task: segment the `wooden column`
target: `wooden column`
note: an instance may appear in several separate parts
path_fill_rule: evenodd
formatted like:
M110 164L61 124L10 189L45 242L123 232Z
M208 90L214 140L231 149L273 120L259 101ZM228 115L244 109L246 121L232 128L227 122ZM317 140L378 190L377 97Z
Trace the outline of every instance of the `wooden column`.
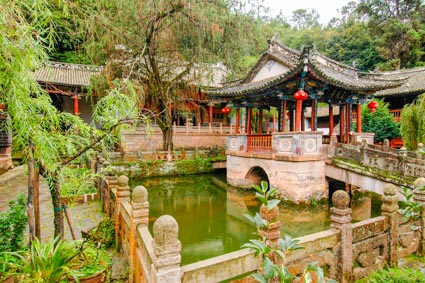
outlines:
M296 112L295 127L295 131L299 132L300 130L301 132L301 128L302 112L302 100L297 100L296 103Z
M78 94L77 96L76 94L72 96L73 102L73 107L74 113L72 113L76 116L78 116L79 109L78 96Z
M346 119L345 136L345 143L350 143L350 134L349 134L351 130L352 116L352 110L351 112L352 104L350 103L346 103L345 108L346 106Z
M362 121L361 117L362 119L361 112L361 104L358 104L356 105L357 109L357 133L361 133L362 131Z
M290 110L289 122L290 124L289 123L290 129L290 131L294 131L295 127L294 118L294 110Z
M209 121L210 125L212 125L213 119L213 108L211 104L209 106Z
M344 143L344 138L345 128L345 113L344 111L345 107L344 105L340 105L339 121L340 125L340 135L339 142Z
M333 135L334 125L333 108L333 105L331 104L329 104L329 137L331 137Z
M239 134L239 129L240 113L240 108L236 108L235 125L235 134Z
M305 117L304 112L302 107L301 110L301 122L300 120L301 124L300 122L301 126L301 131L305 131Z
M249 136L251 133L251 123L252 109L251 107L247 107L247 116L246 131Z
M260 134L262 134L263 131L262 130L263 113L263 109L259 109L259 113L258 124L257 128L258 128L257 132Z
M287 99L283 100L282 115L282 127L281 131L284 132L288 131L287 130L286 128L287 128L286 122L287 116L287 100L285 100Z
M311 131L317 131L317 99L313 99L312 102L311 119Z

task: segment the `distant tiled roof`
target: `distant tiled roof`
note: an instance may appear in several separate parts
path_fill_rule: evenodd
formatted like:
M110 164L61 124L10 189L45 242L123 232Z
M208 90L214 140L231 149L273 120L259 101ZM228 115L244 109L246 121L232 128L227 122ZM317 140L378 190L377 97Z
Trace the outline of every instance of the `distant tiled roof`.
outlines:
M47 62L49 63L44 63L42 67L34 72L35 79L39 82L70 86L74 86L87 87L90 83L90 77L98 74L102 71L102 67L90 65L75 64L55 62Z
M215 97L229 97L242 96L256 92L260 93L270 88L274 87L282 89L282 85L294 78L300 78L300 74L307 68L307 75L330 86L344 90L354 92L374 92L390 88L398 87L403 83L405 78L393 78L381 76L370 77L368 73L363 73L352 67L333 60L311 49L304 49L302 53L298 53L277 43L273 43L265 54L260 59L245 79L240 82L239 84L215 90L207 91L209 95ZM285 63L290 69L282 74L259 81L251 82L248 80L253 78L258 71L271 56L280 60L286 60Z
M417 95L425 92L425 67L421 67L415 68L410 69L387 72L375 73L383 78L390 79L403 79L408 78L401 86L394 88L379 91L374 95L377 97L397 96L400 95L400 96L413 94Z

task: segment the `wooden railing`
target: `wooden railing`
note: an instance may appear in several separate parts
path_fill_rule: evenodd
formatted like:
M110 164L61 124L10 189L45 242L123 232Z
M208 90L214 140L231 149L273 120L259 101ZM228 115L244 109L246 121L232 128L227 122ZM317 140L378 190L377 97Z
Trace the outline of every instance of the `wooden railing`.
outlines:
M399 121L400 123L401 113L402 109L392 109L394 110L389 110L390 115L392 115L398 123Z
M269 152L272 151L272 135L247 135L247 143L248 147L247 152L254 151L260 152L263 151Z

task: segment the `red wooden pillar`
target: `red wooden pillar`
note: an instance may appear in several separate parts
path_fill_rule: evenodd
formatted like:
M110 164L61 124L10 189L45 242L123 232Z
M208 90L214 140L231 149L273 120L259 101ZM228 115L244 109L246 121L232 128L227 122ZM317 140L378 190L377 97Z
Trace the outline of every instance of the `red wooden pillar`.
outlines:
M299 89L296 93L295 91L294 97L296 101L296 118L295 131L300 131L300 129L304 130L304 117L302 109L302 101L306 99L307 99L308 95L303 89Z
M240 121L239 123L240 117L240 108L236 108L235 127L235 134L239 134L239 125Z
M282 119L282 132L286 132L286 128L287 112L287 103L286 98L284 101L283 99Z
M357 120L357 133L361 133L362 131L362 127L361 110L361 104L357 104L356 107L357 105L357 118L356 116Z
M316 103L315 104L316 99L312 99L311 114L311 131L315 131L316 126L315 123Z
M331 137L333 135L334 125L333 108L333 105L331 104L329 104L329 137Z
M249 136L251 133L251 123L252 109L251 107L247 107L247 120L246 131Z
M344 139L345 125L345 121L344 123L345 118L345 114L344 109L345 109L344 105L340 105L340 114L339 112L340 120L340 135L339 142L344 143Z
M345 108L346 106L345 114L346 112L346 117L345 134L345 143L350 143L350 135L352 119L352 113L351 109L352 105L351 103L346 103Z
M258 130L257 130L259 134L262 134L263 130L262 132L263 113L263 109L259 109L259 113L258 126Z
M210 125L212 125L213 119L213 108L211 103L209 106L209 121Z
M74 113L72 113L76 116L78 116L79 110L78 95L76 94L72 96L73 102L73 107Z
M302 106L301 109L301 122L300 120L301 124L301 131L305 131L305 117L304 112Z

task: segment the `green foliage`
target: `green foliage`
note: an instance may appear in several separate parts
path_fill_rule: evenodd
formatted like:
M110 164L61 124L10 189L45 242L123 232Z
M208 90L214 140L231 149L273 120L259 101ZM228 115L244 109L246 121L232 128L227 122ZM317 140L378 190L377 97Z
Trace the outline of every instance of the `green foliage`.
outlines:
M408 150L416 150L419 143L425 143L425 94L421 94L421 95L417 97L415 102L409 105L405 105L402 111L401 116L401 127L400 129L404 144Z
M86 236L86 240L89 242L94 244L95 246L105 248L109 248L113 246L115 242L115 221L110 218L105 218L100 221L96 227L88 231Z
M385 139L391 139L396 137L400 137L399 124L395 120L389 113L388 108L388 104L382 100L375 100L380 105L373 114L367 107L367 104L362 106L362 132L368 132L375 133L374 138L375 142L381 142Z
M211 160L207 158L196 157L192 159L188 159L176 160L175 163L178 174L184 175L188 174L201 173L211 172L213 170Z
M74 242L65 242L57 238L53 240L42 243L35 237L31 249L28 251L13 252L12 255L20 260L14 264L15 273L20 282L35 282L40 283L61 282L69 277L75 277L73 270L69 268L69 265L73 259L77 257L80 252L77 248Z
M414 202L414 193L417 191L425 191L425 186L422 187L411 189L407 187L402 187L401 194L404 196L405 200L400 201L400 207L399 211L403 217L411 223L412 230L420 230L421 228L420 223L418 226L418 222L422 216L422 211L425 204Z
M89 194L98 192L95 183L98 179L99 175L92 171L86 168L78 168L64 167L61 171L61 191L63 196L70 198L79 196L85 194Z
M251 239L249 242L242 245L243 248L249 248L253 250L257 256L261 256L262 264L260 271L251 275L256 280L263 283L270 282L285 282L290 283L297 277L291 274L285 264L287 255L292 251L304 248L298 245L298 240L293 239L288 235L277 240L277 245L271 243L270 240L258 233L259 229L267 231L271 225L273 220L269 217L271 210L276 209L281 200L273 199L276 193L276 189L269 189L267 181L262 181L261 186L253 185L256 197L261 201L263 211L265 218L262 217L257 211L255 215L247 214L243 215L257 227L257 233L260 239ZM309 264L303 272L302 277L303 282L312 282L312 272L317 276L317 282L324 282L324 271L313 262ZM332 279L326 282L334 282Z
M112 257L113 253L108 250L104 248L99 246L92 242L83 242L78 244L80 245L79 249L80 253L70 262L69 267L72 271L75 277L80 279L94 275L109 269L112 263Z
M387 268L382 270L378 272L373 272L368 276L356 282L361 283L406 283L421 282L425 282L425 270L422 268L415 268L403 267L401 268Z
M23 246L23 235L27 224L26 203L25 197L23 194L19 194L16 199L9 202L10 209L8 211L0 212L0 251L5 252L10 252L20 250Z

